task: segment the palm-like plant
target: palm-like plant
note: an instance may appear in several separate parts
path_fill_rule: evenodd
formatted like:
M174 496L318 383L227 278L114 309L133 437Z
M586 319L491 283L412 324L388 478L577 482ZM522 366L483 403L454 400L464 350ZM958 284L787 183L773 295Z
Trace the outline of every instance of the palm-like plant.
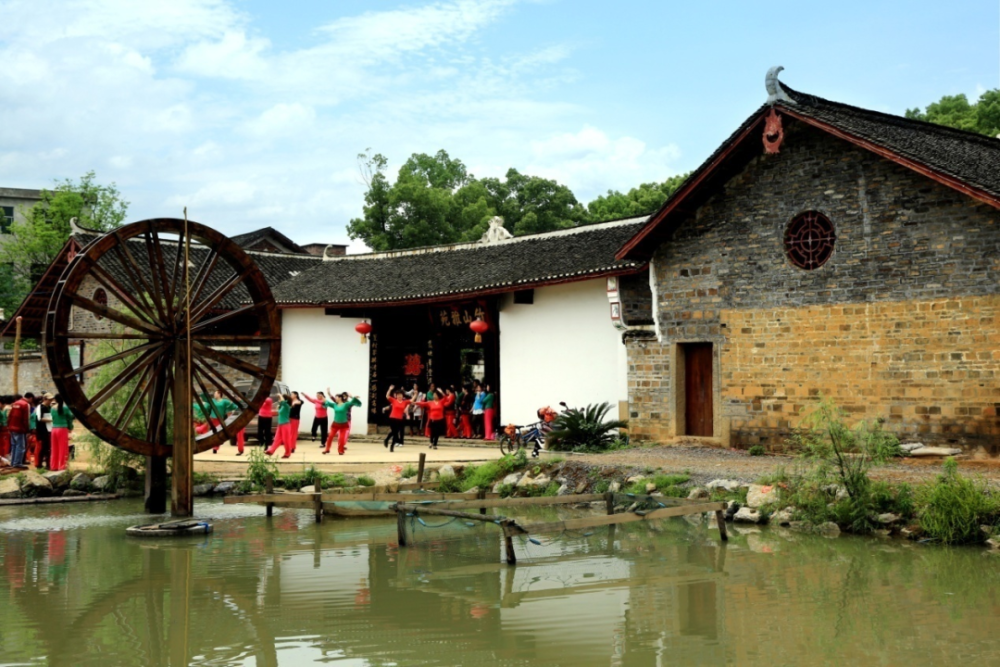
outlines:
M622 420L604 421L612 406L607 402L599 404L591 404L582 409L571 409L559 415L553 423L553 429L546 437L547 448L564 451L589 450L605 450L617 439L616 430L627 427L627 422Z

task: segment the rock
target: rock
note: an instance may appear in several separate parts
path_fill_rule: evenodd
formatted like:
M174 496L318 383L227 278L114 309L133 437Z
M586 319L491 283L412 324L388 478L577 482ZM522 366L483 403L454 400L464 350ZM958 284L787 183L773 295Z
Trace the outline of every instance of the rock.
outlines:
M310 485L302 487L299 491L299 492L304 493L314 493L316 492L315 487L315 485Z
M568 495L572 495L574 492L573 488L568 485L570 484L564 483L558 488L557 495L562 496Z
M28 471L21 473L22 477L20 483L22 495L26 497L45 497L53 495L53 486L46 478L34 471ZM15 479L19 476L15 475Z
M987 545L993 550L1000 551L1000 539L996 538L991 538L986 541Z
M218 483L214 488L214 493L220 495L225 495L232 494L234 491L236 486L235 482L229 481Z
M449 465L445 465L438 469L438 473L440 477L456 477L456 472L453 466Z
M73 477L70 483L70 488L76 490L83 491L87 491L91 488L92 482L91 477L84 473L79 473Z
M0 499L11 499L20 498L22 494L21 493L20 486L14 476L8 476L0 480Z
M521 473L511 473L504 477L500 483L506 485L516 485L521 477Z
M877 516L876 521L883 525L890 525L899 522L901 519L901 517L893 513L884 513Z
M517 488L523 488L532 485L533 481L534 481L530 474L526 473L521 478L516 485Z
M811 532L812 526L808 522L802 521L791 521L787 527L791 530L806 532Z
M814 527L815 532L825 537L839 537L841 532L839 526L833 522L825 522Z
M635 476L631 476L626 479L626 484L631 485L635 483L643 481L646 477L642 475L637 475Z
M612 493L616 493L620 492L621 488L621 483L617 481L612 481L609 486L608 491Z
M561 485L568 483L569 480L565 477L561 475L556 477L555 476L555 481L559 483Z
M647 494L651 494L657 490L657 487L655 483L647 483L645 486L645 490Z
M194 496L199 497L207 496L211 494L214 488L214 484L208 483L202 484L194 485L192 491Z
M480 490L478 486L470 488L466 491L462 492L465 494L472 495L476 495L478 494Z
M770 485L750 485L748 490L747 501L747 507L756 509L770 503L776 503L778 500L778 491L776 486Z
M704 488L700 487L694 487L690 492L687 499L693 500L706 499L710 497L709 491Z
M63 490L68 488L73 477L71 473L67 470L61 470L63 471L48 472L43 475L50 483L54 490Z
M904 527L900 529L900 534L908 539L914 540L918 539L922 536L923 532L921 528L917 525L912 526Z
M552 480L543 473L531 481L531 485L537 487L545 487L549 485Z
M958 455L963 453L963 450L958 448L938 447L920 447L922 448L914 449L907 454L912 457L945 457Z
M575 509L584 510L591 509L591 503L583 502L576 504L572 506L574 510Z
M789 526L793 520L795 512L794 508L791 507L785 508L775 513L771 518L771 523L781 526Z
M908 453L918 449L924 448L926 446L921 443L904 443L900 444L900 448L904 453Z
M891 537L892 530L886 529L877 529L872 532L874 536L882 538L887 538Z
M733 518L734 523L739 523L758 524L762 522L764 518L761 514L747 507L743 507L736 512Z
M85 491L70 488L62 492L62 497L80 497L88 495Z
M491 493L493 493L498 494L502 485L502 482L498 481L491 488Z
M95 490L99 492L104 492L110 490L110 476L106 475L97 477L93 480L92 485Z
M994 527L987 525L980 525L980 530L987 538L992 536L994 531Z
M639 504L637 503L632 503L626 510L626 512L632 512L636 510L639 506Z
M835 484L824 486L823 489L829 496L833 496L836 503L849 497L849 495L845 487Z
M741 487L746 486L739 481L727 479L716 479L707 483L705 486L708 490L721 490L733 493L737 492Z
M575 494L583 494L586 490L588 485L586 481L581 481L576 485L575 490Z

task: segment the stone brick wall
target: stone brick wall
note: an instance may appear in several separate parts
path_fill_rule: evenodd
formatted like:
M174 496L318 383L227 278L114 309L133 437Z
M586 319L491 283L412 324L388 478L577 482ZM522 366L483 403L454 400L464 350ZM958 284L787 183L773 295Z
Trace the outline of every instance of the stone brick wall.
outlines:
M900 434L996 449L1000 331L1000 227L996 210L886 160L813 129L790 122L780 154L756 158L674 232L653 256L660 341L629 342L632 431L658 438L675 435L677 395L669 389L670 363L678 342L715 342L718 383L715 406L718 437L742 447L759 441L776 447L822 394L831 397L859 418L881 418ZM794 216L806 210L819 210L834 222L837 238L834 254L825 265L809 272L788 262L783 245L785 228Z
M21 353L19 361L19 393L29 392L37 393L45 391L51 391L55 388L42 353L35 351ZM0 394L13 394L13 353L2 353L0 357Z
M652 296L649 281L649 273L648 269L635 274L619 276L619 293L622 305L622 313L624 322L630 326L653 324L652 309Z

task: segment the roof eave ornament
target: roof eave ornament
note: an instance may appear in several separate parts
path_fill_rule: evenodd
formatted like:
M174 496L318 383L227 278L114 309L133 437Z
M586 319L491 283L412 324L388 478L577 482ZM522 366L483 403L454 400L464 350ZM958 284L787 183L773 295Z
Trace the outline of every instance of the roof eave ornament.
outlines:
M330 245L325 246L323 253L322 260L325 261L332 261L334 258L334 256L330 256L328 253L333 244L328 244Z
M778 78L779 73L784 70L784 66L776 66L770 68L766 74L765 85L768 96L766 103L772 106L778 102L792 105L796 104L794 100L789 97L782 86Z
M479 243L488 244L498 243L513 238L513 236L504 226L504 219L499 216L494 216L489 221L489 226L487 230L480 239Z

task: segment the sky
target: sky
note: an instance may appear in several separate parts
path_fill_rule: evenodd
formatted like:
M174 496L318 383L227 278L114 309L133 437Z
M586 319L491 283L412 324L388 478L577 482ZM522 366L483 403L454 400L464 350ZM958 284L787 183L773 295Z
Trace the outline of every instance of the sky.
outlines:
M445 150L478 177L503 175L510 167L566 183L583 203L611 189L623 190L694 169L766 98L763 79L769 66L784 65L781 80L794 89L897 115L957 92L973 97L1000 84L1000 0L798 2L586 0L291 1L241 0L0 0L0 187L41 188L94 170L100 183L114 182L130 204L128 220L180 216L186 205L190 218L232 235L271 225L300 243L347 243L346 222L361 215L365 189L356 156L367 149L386 155L392 175L411 154Z

